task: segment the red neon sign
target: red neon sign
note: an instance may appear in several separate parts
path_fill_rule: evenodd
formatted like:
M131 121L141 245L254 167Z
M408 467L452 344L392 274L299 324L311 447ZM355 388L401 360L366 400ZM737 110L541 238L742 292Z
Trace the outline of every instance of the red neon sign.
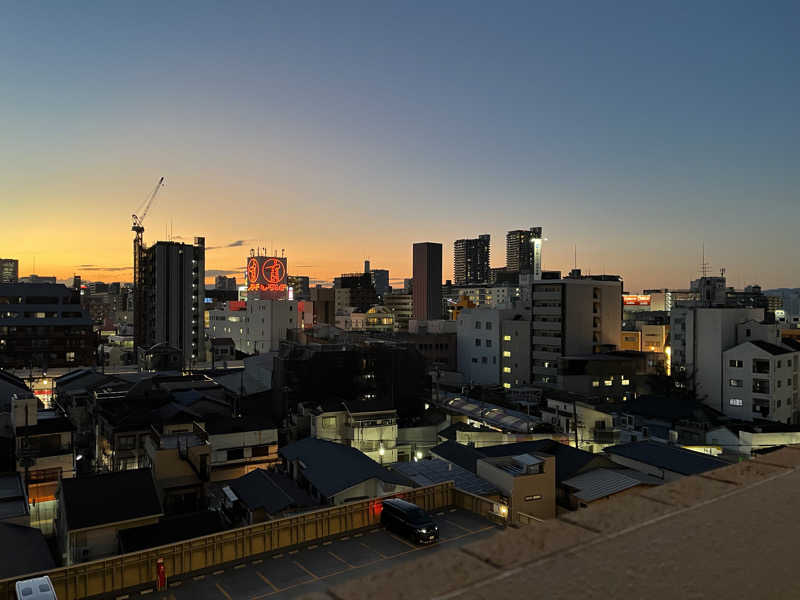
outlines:
M251 292L261 292L274 299L285 299L288 289L286 258L279 257L252 256L248 258L246 271L247 279L247 290Z

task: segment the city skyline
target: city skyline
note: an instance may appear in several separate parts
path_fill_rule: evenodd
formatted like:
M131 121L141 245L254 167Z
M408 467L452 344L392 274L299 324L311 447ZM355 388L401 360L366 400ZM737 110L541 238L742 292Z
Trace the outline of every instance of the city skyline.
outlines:
M793 28L800 14L796 3L772 3L769 10L739 2L686 7L626 3L596 14L589 5L557 7L509 2L500 11L477 3L443 3L423 7L346 3L311 5L244 3L229 12L210 5L99 6L80 16L68 6L18 6L0 25L0 106L8 144L0 148L0 187L8 226L0 242L0 256L19 258L21 277L34 271L69 281L75 272L87 280L130 281L132 264L130 216L161 175L168 179L145 224L147 244L163 239L168 226L185 239L204 235L208 245L207 274L239 274L250 246L285 248L291 273L326 282L370 259L376 268L388 268L395 283L411 274L411 244L425 240L443 243L444 279L452 279L452 241L486 232L493 237L492 268L505 265L505 232L540 225L545 230L544 269L571 269L575 245L579 269L622 274L627 289L685 286L698 275L702 243L714 273L724 266L732 286L796 287L800 268L792 257L797 187L798 79L793 66L800 56Z

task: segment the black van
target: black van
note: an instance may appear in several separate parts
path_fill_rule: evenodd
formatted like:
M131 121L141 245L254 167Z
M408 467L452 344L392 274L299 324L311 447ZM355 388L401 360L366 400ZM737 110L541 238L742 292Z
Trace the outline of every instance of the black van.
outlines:
M439 540L439 528L427 512L416 505L400 499L385 499L382 504L381 522L388 530L393 531L410 539L419 544L433 543Z

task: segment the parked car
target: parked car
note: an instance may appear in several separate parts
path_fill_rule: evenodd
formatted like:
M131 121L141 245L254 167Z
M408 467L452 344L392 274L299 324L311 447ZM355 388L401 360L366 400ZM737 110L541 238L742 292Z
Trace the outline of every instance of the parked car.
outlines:
M384 500L382 504L381 522L387 529L412 540L416 543L421 544L433 543L439 540L439 528L427 512L416 505L407 501L393 498Z
M44 576L16 582L16 590L17 600L58 600L49 576Z

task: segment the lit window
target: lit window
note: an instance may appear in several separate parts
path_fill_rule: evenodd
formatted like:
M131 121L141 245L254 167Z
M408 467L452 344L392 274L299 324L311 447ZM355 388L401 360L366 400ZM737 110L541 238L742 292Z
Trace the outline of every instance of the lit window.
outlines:
M503 387L510 390L511 384L507 382L503 384Z
M739 406L739 407L743 406L743 400L741 399L735 398L731 398L728 403L732 406Z
M613 380L609 379L610 380L605 380L604 383L605 386L609 387L613 385Z
M599 380L596 380L592 381L592 387L594 387L596 388L600 386L600 382Z
M503 339L505 340L503 341L511 341L511 336L509 335L505 335Z
M511 356L511 352L509 351L503 351L503 356L507 358L510 358Z
M506 373L511 373L511 368L509 367L503 367L503 372Z
M622 379L621 381L621 385L623 386L627 386L630 385L630 381L626 379Z
M742 387L743 385L743 381L739 379L730 379L729 382L729 386L732 387Z

